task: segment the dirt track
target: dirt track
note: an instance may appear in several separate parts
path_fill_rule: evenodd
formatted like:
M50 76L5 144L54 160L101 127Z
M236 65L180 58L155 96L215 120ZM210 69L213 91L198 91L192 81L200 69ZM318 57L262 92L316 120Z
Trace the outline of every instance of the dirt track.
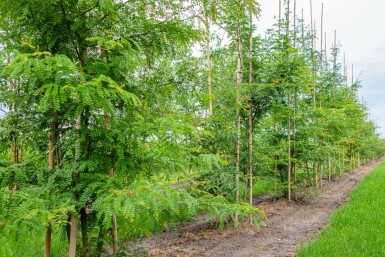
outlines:
M173 233L164 233L159 237L142 241L142 246L149 252L150 256L165 256L169 257L174 256L187 257L194 256L217 257L254 257L261 256L265 257L288 256L294 256L297 247L303 244L315 236L319 230L327 224L329 215L340 206L347 201L349 194L354 188L380 161L376 161L369 165L361 167L353 172L345 174L340 180L324 183L322 190L317 197L299 202L289 202L282 200L271 202L262 202L257 206L265 211L268 217L265 228L263 227L258 231L251 229L244 223L239 229L226 229L222 232L204 227L197 229L184 229L182 234L177 239Z

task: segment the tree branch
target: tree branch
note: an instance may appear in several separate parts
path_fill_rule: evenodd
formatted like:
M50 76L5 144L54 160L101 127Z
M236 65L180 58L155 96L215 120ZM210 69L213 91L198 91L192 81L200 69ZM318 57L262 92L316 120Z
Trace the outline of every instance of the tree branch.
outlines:
M37 27L37 28L39 31L42 37L43 41L46 46L47 49L50 53L50 49L46 39L43 32L42 32L41 28L38 23L37 23L31 7L30 6L29 4L28 7L28 8L30 12L32 18Z

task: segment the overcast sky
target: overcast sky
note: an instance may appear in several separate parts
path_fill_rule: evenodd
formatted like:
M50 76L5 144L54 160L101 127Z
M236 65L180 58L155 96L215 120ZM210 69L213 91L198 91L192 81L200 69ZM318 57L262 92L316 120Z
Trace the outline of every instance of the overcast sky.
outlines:
M346 52L346 60L348 68L349 84L351 81L351 64L354 63L354 75L355 79L361 74L362 87L359 91L359 98L365 102L370 109L370 119L374 121L378 127L378 131L385 139L385 91L383 87L385 88L385 32L383 27L385 24L385 0L312 0L313 10L313 19L316 19L317 30L320 31L321 15L321 7L324 2L324 30L327 34L328 48L330 48L333 40L334 30L337 30L337 41L342 44L341 53ZM274 23L274 17L278 17L278 12L279 0L259 0L262 11L261 16L257 25L260 34ZM304 18L306 23L310 24L310 0L297 0L297 15L301 16L301 9L304 9ZM293 6L294 0L291 0L291 5ZM320 44L316 44L318 49Z

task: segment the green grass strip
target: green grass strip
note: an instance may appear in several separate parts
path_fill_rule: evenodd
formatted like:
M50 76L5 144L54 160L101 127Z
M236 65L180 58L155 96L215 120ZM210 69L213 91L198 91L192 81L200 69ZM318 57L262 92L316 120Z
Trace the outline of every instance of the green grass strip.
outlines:
M330 223L314 240L298 250L297 254L299 257L306 256L321 256L330 257L334 256L343 257L362 257L366 256L370 257L381 256L385 256L385 162L383 162L368 175L364 179L353 192L350 197L348 203L338 210L331 216Z

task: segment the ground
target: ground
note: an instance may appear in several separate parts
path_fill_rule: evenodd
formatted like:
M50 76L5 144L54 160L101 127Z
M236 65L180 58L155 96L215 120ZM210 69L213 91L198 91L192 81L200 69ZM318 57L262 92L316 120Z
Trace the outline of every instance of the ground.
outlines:
M296 249L314 237L318 231L327 225L329 215L347 201L350 193L354 188L380 161L377 161L361 167L352 172L347 173L336 181L324 182L323 188L315 192L312 197L290 202L284 199L274 201L268 197L259 198L256 206L264 211L267 215L266 225L257 230L246 223L237 228L227 228L221 231L209 228L209 224L191 224L180 229L178 236L173 232L168 232L149 239L143 239L138 243L147 250L150 256L179 257L190 257L194 256L211 257L257 257L295 256Z

